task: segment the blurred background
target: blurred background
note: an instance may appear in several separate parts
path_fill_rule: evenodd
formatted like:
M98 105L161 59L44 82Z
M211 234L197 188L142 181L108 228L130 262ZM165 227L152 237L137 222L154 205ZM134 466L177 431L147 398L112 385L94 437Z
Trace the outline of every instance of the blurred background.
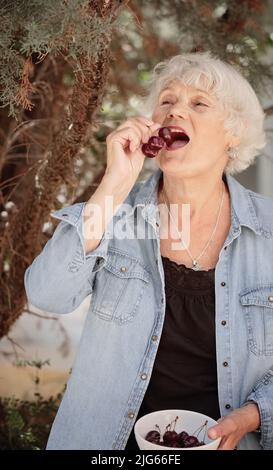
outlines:
M244 186L273 198L273 2L255 0L199 1L193 0L120 0L52 0L0 1L1 30L0 36L0 239L0 449L43 449L73 362L91 297L87 298L77 310L64 316L53 315L39 310L26 302L23 279L25 270L52 235L58 222L49 215L54 210L89 199L104 174L106 159L105 137L129 116L147 115L142 103L153 67L159 62L179 53L209 50L238 68L255 89L266 115L267 146L251 167L236 177ZM147 158L139 179L146 179L156 167L153 160Z

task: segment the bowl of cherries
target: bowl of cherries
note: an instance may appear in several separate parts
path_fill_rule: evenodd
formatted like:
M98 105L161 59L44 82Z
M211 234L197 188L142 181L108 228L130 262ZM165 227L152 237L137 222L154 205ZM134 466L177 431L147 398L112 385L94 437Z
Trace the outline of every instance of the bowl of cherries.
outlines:
M220 443L221 437L213 440L208 437L207 430L218 423L215 420L203 414L187 410L160 410L143 416L135 422L134 431L136 440L138 445L141 450L172 450L176 451L189 450L216 450Z

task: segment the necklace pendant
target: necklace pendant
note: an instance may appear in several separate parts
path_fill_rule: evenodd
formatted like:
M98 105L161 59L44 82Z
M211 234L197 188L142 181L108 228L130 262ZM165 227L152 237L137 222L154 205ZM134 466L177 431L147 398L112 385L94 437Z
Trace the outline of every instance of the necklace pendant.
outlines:
M193 260L193 270L197 271L201 270L201 266L198 262L197 260Z

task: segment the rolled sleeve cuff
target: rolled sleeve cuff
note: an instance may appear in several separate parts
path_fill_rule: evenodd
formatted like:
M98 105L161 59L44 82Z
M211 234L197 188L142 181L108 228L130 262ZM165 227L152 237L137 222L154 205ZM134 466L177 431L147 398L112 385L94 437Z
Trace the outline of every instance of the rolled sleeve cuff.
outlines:
M107 261L107 257L109 242L109 235L107 231L105 231L97 248L88 254L85 253L85 243L83 234L84 216L84 209L86 202L78 203L50 213L51 217L58 219L72 226L76 229L79 238L74 257L73 258L69 265L69 271L73 272L78 271L81 266L86 263L89 263L93 265L92 272L96 272L104 267Z
M261 436L260 444L264 450L273 450L273 433L272 416L273 412L272 393L272 387L273 375L270 370L270 373L265 375L261 381L260 381L247 398L247 401L254 401L257 405L259 409L260 414L261 424L260 428Z

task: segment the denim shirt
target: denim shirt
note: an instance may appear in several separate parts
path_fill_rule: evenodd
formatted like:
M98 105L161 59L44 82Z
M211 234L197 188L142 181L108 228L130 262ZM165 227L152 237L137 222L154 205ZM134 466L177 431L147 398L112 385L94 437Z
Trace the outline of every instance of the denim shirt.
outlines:
M157 201L157 187L162 171L158 168L146 181L136 183L124 202L132 208L123 212L121 205L108 225L97 248L86 255L84 249L83 226L83 211L85 203L76 204L54 212L53 217L61 220L53 235L25 273L25 284L28 300L35 306L48 312L64 314L74 311L88 295L92 293L90 305L73 369L61 404L50 433L47 449L124 449L148 386L161 336L165 312L164 274L161 257ZM238 449L273 449L273 199L246 189L231 176L224 174L231 196L231 223L228 235L221 250L215 270L215 305L216 349L219 402L222 417L250 400L257 403L261 417L261 432L248 432L238 445ZM133 229L135 216L139 208L143 227L151 236L119 239L110 229L125 221Z

